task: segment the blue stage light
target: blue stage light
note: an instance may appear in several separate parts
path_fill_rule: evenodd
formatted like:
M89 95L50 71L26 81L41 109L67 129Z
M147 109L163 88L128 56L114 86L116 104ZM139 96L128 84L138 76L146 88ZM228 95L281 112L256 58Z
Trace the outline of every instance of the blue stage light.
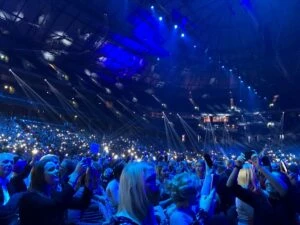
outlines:
M185 35L183 32L181 35L182 38L186 36Z
M174 29L178 29L178 25L175 24L174 27Z
M152 11L154 8L153 4L151 7Z
M162 21L164 19L161 17L159 17L159 21Z

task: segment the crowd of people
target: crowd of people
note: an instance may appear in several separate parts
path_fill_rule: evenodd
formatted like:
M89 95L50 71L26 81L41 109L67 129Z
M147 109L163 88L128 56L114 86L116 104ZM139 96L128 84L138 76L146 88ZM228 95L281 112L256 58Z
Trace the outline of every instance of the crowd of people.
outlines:
M205 152L179 152L157 149L153 145L149 148L138 141L122 137L109 141L90 133L67 126L60 126L33 121L13 118L3 118L0 129L0 224L9 225L109 225L113 224L132 225L208 225L212 224L233 225L289 225L300 224L298 216L300 212L299 197L300 174L298 160L295 155L269 149L262 152L252 150L239 153L223 155L213 150Z

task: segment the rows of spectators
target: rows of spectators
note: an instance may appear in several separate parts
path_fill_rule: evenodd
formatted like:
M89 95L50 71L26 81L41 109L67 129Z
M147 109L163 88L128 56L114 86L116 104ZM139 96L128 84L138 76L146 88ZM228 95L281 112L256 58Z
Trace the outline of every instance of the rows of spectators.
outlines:
M66 126L60 126L13 118L8 118L0 126L1 143L0 164L0 224L43 225L98 225L102 224L177 225L203 224L274 225L290 225L299 224L298 215L300 211L299 198L299 166L295 155L269 150L259 154L255 151L246 151L237 155L221 155L214 151L203 153L176 152L157 150L153 147L142 146L138 141L120 137L115 141L110 140L99 146L101 140L95 135Z

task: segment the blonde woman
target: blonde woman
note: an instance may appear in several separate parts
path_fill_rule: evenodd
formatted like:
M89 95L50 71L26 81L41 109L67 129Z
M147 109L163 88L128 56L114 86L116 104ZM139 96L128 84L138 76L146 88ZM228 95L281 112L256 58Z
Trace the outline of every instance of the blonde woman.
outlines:
M151 165L147 163L143 162L133 162L135 163L130 163L124 168L120 178L119 195L119 203L118 210L117 214L113 217L113 224L132 225L158 225L154 214L154 210L153 206L158 202L159 192L159 188L156 183L156 175L155 168Z
M241 169L240 169L237 180L238 185L239 185L244 188L253 191L251 192L256 192L258 189L258 182L253 165L249 163L245 163ZM248 204L238 198L236 198L235 203L238 216L237 215L238 221L238 225L252 225L253 223L253 219L254 209Z
M266 190L264 191L260 189L254 192L250 189L244 188L237 184L237 179L239 172L239 170L243 168L243 165L246 159L244 154L241 154L238 158L235 163L235 167L232 172L228 180L226 185L232 190L235 195L246 203L253 207L253 225L288 225L296 225L296 220L295 199L293 199L293 193L290 192L290 184L288 179L286 175L281 173L275 172L270 172L269 167L265 167L257 155L251 155L251 162L255 169L263 175L266 179Z

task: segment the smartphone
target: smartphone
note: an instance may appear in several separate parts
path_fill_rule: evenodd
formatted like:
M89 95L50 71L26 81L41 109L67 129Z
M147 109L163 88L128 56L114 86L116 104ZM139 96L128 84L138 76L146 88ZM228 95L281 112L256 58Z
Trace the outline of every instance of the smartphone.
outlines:
M204 154L204 159L206 162L209 168L212 168L213 166L213 162L209 154L207 153Z
M287 168L284 162L282 160L281 162L281 167L283 172L286 173L288 172Z

